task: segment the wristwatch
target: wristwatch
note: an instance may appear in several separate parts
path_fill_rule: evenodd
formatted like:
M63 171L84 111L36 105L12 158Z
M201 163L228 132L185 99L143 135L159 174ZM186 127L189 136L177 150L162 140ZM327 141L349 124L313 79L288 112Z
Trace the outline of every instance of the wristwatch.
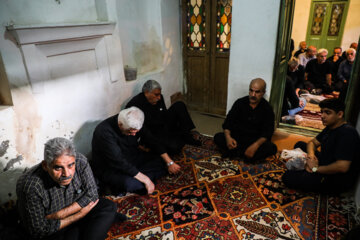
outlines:
M318 167L313 167L312 170L313 173L316 173L318 169Z
M172 161L168 163L167 164L168 168L169 167L175 163Z

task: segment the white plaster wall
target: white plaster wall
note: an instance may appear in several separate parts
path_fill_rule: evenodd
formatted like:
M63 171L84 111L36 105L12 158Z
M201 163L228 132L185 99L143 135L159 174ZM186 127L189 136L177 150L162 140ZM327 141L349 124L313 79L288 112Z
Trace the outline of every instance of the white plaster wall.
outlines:
M255 1L240 0L233 1L232 16L233 14L232 25L232 37L230 55L228 86L227 111L229 111L235 100L248 94L249 84L250 80L259 77L263 78L267 83L267 92L270 93L275 55L280 0L259 0ZM264 97L268 99L267 93Z
M294 51L297 51L299 48L299 43L306 40L306 34L308 21L310 12L311 0L297 0L295 3L294 17L293 20L292 34L291 36L294 41Z
M341 46L344 50L348 48L352 42L357 42L359 41L360 31L360 19L359 15L360 11L360 0L350 0L350 3L346 21L345 24L343 37Z
M44 82L44 92L36 94L32 93L20 48L10 34L6 32L5 26L9 23L24 25L54 23L76 23L93 22L99 19L107 21L119 22L120 16L117 11L122 1L110 0L105 1L75 0L59 0L60 4L55 1L42 0L36 1L15 0L11 1L0 1L0 49L8 78L10 83L14 106L0 108L0 204L15 198L15 184L17 179L26 167L30 167L42 160L43 150L43 145L47 139L60 136L73 139L78 150L89 155L93 130L98 122L118 112L121 108L131 97L139 92L144 81L150 78L158 80L162 84L164 96L168 105L170 101L169 96L175 92L182 90L182 61L180 41L179 9L177 0L159 0L154 7L163 16L158 19L160 25L156 31L159 36L161 48L161 69L154 72L143 72L136 81L125 81L123 74L115 83L110 81L104 77L97 65L94 51L85 51L46 58L51 78ZM116 25L111 40L113 44L113 50L118 56L116 64L123 67L122 50L127 47L127 43L121 39L118 25ZM9 140L9 146L2 155L1 151ZM147 11L148 17L153 13L150 7ZM144 7L139 3L139 9ZM14 160L12 165L10 160L18 158ZM3 170L8 167L7 171Z

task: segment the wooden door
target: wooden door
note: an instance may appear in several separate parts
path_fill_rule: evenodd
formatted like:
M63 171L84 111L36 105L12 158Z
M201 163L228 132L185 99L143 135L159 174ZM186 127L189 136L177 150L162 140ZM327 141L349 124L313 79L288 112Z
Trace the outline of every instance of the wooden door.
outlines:
M309 20L307 30L307 34L306 41L308 46L313 45L318 48L326 48L330 53L336 47L341 46L342 37L346 18L348 9L348 2L344 0L342 1L334 1L312 0L310 11Z
M229 63L229 54L231 38L231 20L232 0L182 0L182 18L184 70L187 86L187 92L186 96L190 109L215 114L225 115L226 111L228 73Z
M287 71L287 56L289 55L291 38L292 26L294 11L295 4L295 0L281 0L280 6L280 10L278 28L278 32L276 48L277 50L275 56L274 72L270 96L270 104L272 105L275 115L275 121L277 124L280 122L285 83Z

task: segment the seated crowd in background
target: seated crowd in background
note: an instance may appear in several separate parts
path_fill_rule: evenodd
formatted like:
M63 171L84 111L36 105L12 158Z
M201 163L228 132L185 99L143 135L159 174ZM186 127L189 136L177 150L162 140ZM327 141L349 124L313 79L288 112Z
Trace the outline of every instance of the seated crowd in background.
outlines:
M293 57L288 62L287 78L285 86L285 91L283 101L282 116L291 116L302 110L307 102L301 99L301 95L300 92L317 95L324 94L331 94L336 97L339 96L340 100L345 101L348 85L352 68L355 59L357 43L352 43L349 48L342 54L342 47L335 47L333 50L333 55L328 58L328 50L323 48L316 51L316 46L310 46L306 49L306 42L302 41L299 45L299 50L295 52Z

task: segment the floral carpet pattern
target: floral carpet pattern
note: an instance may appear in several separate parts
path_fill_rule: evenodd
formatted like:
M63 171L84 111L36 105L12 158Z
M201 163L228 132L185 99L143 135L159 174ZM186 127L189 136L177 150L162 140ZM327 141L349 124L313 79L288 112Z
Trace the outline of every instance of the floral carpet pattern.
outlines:
M355 208L353 198L346 196L324 196L312 193L305 193L286 188L280 180L285 168L284 162L277 155L264 161L251 164L239 159L222 158L213 143L212 138L201 135L195 135L202 143L202 147L185 146L181 154L174 157L175 161L183 168L181 173L164 177L157 182L155 192L150 195L141 196L133 194L123 197L107 197L117 203L118 211L126 215L128 220L121 223L114 223L108 233L108 239L174 240L197 239L245 239L250 240L285 239L341 239L355 224L354 216Z

